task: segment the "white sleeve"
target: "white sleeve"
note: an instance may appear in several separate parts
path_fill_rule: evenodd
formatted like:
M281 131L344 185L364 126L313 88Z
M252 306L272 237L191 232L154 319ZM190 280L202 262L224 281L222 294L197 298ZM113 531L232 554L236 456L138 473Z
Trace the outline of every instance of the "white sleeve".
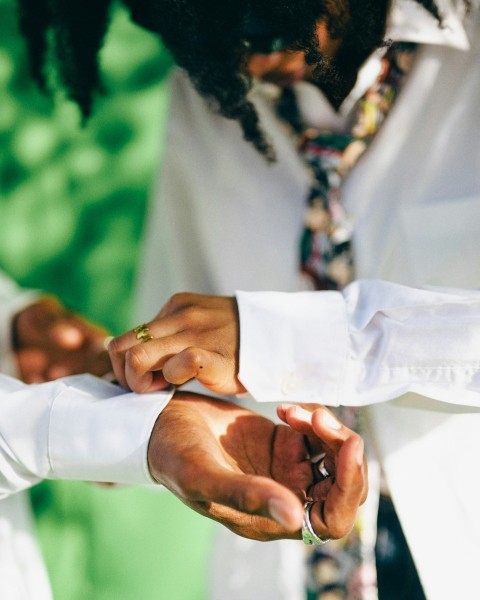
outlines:
M38 299L40 293L29 290L24 290L19 287L4 273L0 270L0 371L13 375L17 373L12 351L12 340L11 327L14 316L25 307L34 302Z
M147 461L147 451L150 435L157 417L172 396L173 392L162 392L140 395L126 392L119 387L89 375L74 376L43 384L27 385L0 374L0 498L29 487L43 479L70 479L137 484L153 484Z
M326 404L359 406L389 400L409 392L457 405L480 406L480 292L472 290L417 289L380 281L362 280L351 284L342 292L303 292L290 294L271 292L237 292L240 320L240 381L257 401L293 402L317 402Z

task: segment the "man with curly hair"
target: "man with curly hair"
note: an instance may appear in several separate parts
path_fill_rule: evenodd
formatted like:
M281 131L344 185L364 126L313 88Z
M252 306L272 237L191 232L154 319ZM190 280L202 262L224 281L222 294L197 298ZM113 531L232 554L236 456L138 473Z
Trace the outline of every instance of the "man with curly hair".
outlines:
M156 337L179 333L166 341L151 341L141 363L131 332L111 347L120 380L142 392L160 379L149 372L161 370L166 378L178 384L195 375L215 391L249 391L259 399L303 401L313 398L338 403L341 388L359 404L388 399L409 390L453 404L478 405L474 347L477 295L469 292L426 293L375 282L355 284L342 295L338 292L322 294L324 318L315 322L313 305L277 297L239 295L242 336L241 372L239 376L237 305L231 300L176 297L151 327ZM357 71L376 48L383 46L389 2L262 2L147 2L138 2L125 2L135 21L161 35L179 65L185 69L198 91L224 116L240 123L244 137L272 162L276 152L259 123L257 112L247 96L252 84L246 65L258 38L279 41L281 48L304 52L306 61L314 67L313 77L334 110L338 109L357 81ZM477 285L474 275L448 255L444 271L428 268L445 249L444 231L438 222L425 245L414 243L431 219L432 210L422 212L422 188L429 188L436 199L444 193L434 182L443 181L453 156L445 150L446 139L469 139L463 130L455 130L455 100L444 101L451 79L470 101L468 114L472 117L471 94L457 74L464 72L477 48L457 59L454 51L435 54L435 46L441 45L432 33L418 68L410 78L423 102L410 115L387 122L400 124L380 153L377 146L369 153L368 160L387 165L397 190L409 190L404 204L390 205L395 218L385 212L386 203L371 206L369 194L381 200L386 194L378 168L361 179L358 168L351 177L362 191L362 201L369 211L357 210L357 270L365 277L372 276L418 285L425 283ZM449 477L461 467L450 463L431 432L444 426L457 442L463 426L471 442L471 423L419 411L414 416L387 406L372 412L378 435L377 443L388 457L385 464L403 507L401 515L413 536L421 530L435 537L434 519L427 509L436 503L425 487L425 471L434 477L427 458L439 455ZM60 76L70 96L78 101L86 117L91 109L92 94L99 86L97 55L108 20L108 3L63 8L59 2L49 2L47 7L37 7L44 17L32 20L32 7L23 2L22 22L37 60L36 74L40 81L48 31L52 31ZM455 592L442 558L436 551L438 574L431 559L422 577L431 598L455 597ZM408 181L392 170L391 157L402 143L406 154L417 158L406 166L407 174L425 160L427 168ZM474 207L462 201L458 214L446 209L447 223L454 228L460 214L467 226ZM437 31L448 30L440 10L434 2L418 2L433 18ZM436 146L419 157L415 144L415 134L422 129L425 139L436 138ZM423 131L435 115L446 115L444 134ZM466 195L472 194L474 168L464 169L456 163L456 173L469 174L461 183ZM430 548L428 535L417 535L416 555L421 562ZM298 354L285 353L287 366L274 359L288 336ZM411 243L412 260L402 252L401 234L391 228L406 221L403 234ZM190 320L196 309L203 324L207 315L218 320L200 332ZM454 497L456 488L443 489L439 472L432 488L444 499ZM407 452L412 440L431 439L418 456ZM456 533L462 511L451 501L458 524L448 534L462 543L466 540ZM461 470L469 484L468 500L477 497L467 470ZM473 236L462 238L460 226L458 238L446 246L458 248ZM433 97L438 101L435 112L422 111ZM272 343L265 331L286 333ZM466 595L472 592L469 578L461 576ZM347 369L340 359L354 356L347 366L358 365L358 369ZM416 508L423 516L415 522L408 518ZM253 328L244 325L252 315L258 315ZM409 483L423 495L408 494ZM389 443L406 451L392 453ZM273 313L281 316L279 325L271 320ZM463 155L463 165L471 164L468 153ZM295 323L307 314L312 322ZM329 349L322 356L316 346ZM446 76L438 65L447 64ZM472 564L464 554L463 566ZM470 26L477 17L472 9ZM425 246L432 250L425 260ZM409 25L416 31L415 17ZM471 502L464 510L471 515ZM321 342L320 332L329 332ZM442 334L450 343L441 344ZM415 94L410 90L410 107ZM398 164L406 165L403 154ZM406 327L388 327L400 323Z
M472 594L475 584L472 556L479 557L478 543L471 552L470 534L475 528L475 505L479 499L473 456L479 456L474 441L478 414L447 416L441 411L463 412L455 404L478 406L475 341L478 330L478 293L472 292L426 293L376 282L361 282L347 288L342 299L336 293L284 296L239 294L241 344L225 345L227 324L235 321L237 305L226 299L222 317L212 323L208 341L202 332L221 301L177 295L152 327L155 336L167 338L152 342L140 368L133 366L138 356L129 333L112 348L125 383L146 390L152 380L151 371L162 370L164 377L179 384L194 375L210 388L229 393L247 390L258 399L371 403L410 391L451 404L450 408L409 395L400 409L393 403L364 410L396 504L428 598L441 598ZM442 3L442 16L432 7L426 12L414 3L402 3L406 14L386 36L420 45L398 101L379 136L345 183L344 194L357 223L354 240L358 274L418 286L424 284L478 287L476 248L478 147L469 132L476 124L478 46L476 42L476 6L472 6L463 26L461 8ZM302 217L302 168L282 143L282 131L268 107L261 113L261 124L277 153L278 165L261 170L232 124L209 116L186 82L177 77L170 150L161 183L164 203L156 209L164 220L150 223L151 250L154 246L163 302L167 288L231 294L235 288L292 290L295 244ZM356 93L349 94L355 78L348 75L362 62L361 43L351 43L353 58L349 63L342 36L325 33L321 20L317 26L323 57L315 76L323 97L316 117L323 127L343 128ZM446 508L457 524L450 531L456 547L455 569L448 569L453 557L441 550L437 525ZM244 29L245 47L258 47L259 37L282 45L286 41L258 19ZM468 447L453 463L454 452L446 458L441 430L457 445ZM388 531L382 528L378 546L387 563L394 553ZM406 569L402 586L383 581L392 594L409 598ZM155 259L153 253L142 280L153 281ZM373 68L379 57L371 54L360 77L369 78L367 63ZM237 377L226 383L224 366ZM311 118L316 105L302 106ZM126 376L123 367L125 351L129 351ZM442 467L453 476L443 482ZM176 197L171 186L178 176ZM240 349L240 373L235 358ZM435 456L442 457L440 469Z
M179 66L185 69L198 91L212 102L213 107L226 117L240 122L246 139L270 159L275 155L259 125L255 109L247 97L252 81L247 65L251 41L259 37L281 40L283 49L304 51L307 63L315 67L315 76L334 106L338 106L355 82L359 67L372 52L384 43L389 0L300 0L293 2L274 0L236 0L224 2L197 0L123 0L122 4L130 11L132 19L143 27L159 34ZM78 103L85 118L91 113L94 96L101 89L100 60L99 53L109 24L112 0L63 2L59 0L18 0L20 25L29 45L33 73L43 88L48 87L46 72L51 44L60 79L69 97ZM424 7L440 22L442 17L434 0L414 0Z

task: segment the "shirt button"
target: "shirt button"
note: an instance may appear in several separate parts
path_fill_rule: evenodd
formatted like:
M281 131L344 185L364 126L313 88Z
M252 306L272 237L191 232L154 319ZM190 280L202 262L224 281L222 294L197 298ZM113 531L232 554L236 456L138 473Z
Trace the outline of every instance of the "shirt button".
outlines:
M298 391L300 387L300 381L295 373L291 372L282 379L281 386L281 390L282 394L286 395L290 395Z

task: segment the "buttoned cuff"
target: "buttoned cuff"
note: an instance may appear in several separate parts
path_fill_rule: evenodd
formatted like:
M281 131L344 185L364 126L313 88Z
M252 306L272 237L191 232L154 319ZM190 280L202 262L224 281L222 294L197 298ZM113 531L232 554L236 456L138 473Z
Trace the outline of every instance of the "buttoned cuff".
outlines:
M48 449L50 470L46 478L57 479L68 479L135 484L150 484L155 483L148 469L147 451L151 433L156 420L173 395L174 391L143 394L126 393L121 388L88 376L80 376L78 387L75 376L64 381L69 384L56 397L51 408Z
M236 292L240 321L240 361L239 380L257 401L286 402L313 402L338 406L341 399L342 383L346 366L347 340L347 318L344 300L340 292L309 292L289 293L267 292Z

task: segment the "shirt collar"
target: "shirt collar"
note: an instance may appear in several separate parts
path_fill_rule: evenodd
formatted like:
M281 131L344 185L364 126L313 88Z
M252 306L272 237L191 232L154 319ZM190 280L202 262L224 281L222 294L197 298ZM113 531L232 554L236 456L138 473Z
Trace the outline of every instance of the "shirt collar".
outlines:
M462 22L464 15L464 9L460 10L449 0L441 0L437 2L443 17L443 24L441 28L434 16L414 0L395 0L390 16L389 25L387 31L387 39L424 44L440 45L464 50L468 50L470 46L466 32Z

